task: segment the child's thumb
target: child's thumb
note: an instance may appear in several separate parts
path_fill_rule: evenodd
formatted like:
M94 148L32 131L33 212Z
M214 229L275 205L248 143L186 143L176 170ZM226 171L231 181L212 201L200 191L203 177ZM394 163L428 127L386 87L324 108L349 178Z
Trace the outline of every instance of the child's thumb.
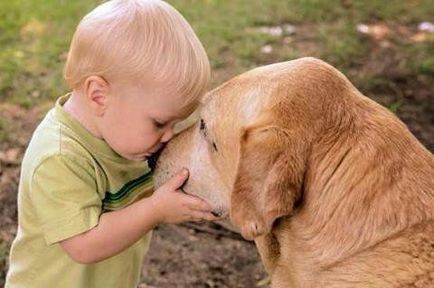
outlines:
M188 169L184 168L175 175L175 176L169 180L168 185L171 189L175 190L182 186L187 179L188 179L189 173Z

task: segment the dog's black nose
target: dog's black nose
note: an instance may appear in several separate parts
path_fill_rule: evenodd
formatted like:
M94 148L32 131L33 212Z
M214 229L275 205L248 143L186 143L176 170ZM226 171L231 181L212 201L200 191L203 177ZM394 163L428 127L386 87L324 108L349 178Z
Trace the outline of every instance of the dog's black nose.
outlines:
M154 171L157 165L159 156L160 156L163 150L167 144L167 142L163 143L160 149L151 155L152 156L147 157L148 165L151 170Z

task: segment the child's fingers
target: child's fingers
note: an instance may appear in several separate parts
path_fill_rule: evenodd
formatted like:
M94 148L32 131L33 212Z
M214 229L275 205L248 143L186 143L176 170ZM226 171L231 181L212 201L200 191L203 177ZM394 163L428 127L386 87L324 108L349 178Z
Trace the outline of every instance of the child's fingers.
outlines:
M189 209L194 210L206 212L210 212L212 211L212 207L210 204L203 200L197 197L188 195L186 195L190 197L189 198L187 201L187 207L188 205Z
M186 180L188 179L189 173L188 169L184 168L183 168L173 177L167 182L166 182L165 186L172 190L176 190L183 185Z
M220 219L208 212L196 211L192 211L191 214L191 221L199 222L202 221L215 221Z

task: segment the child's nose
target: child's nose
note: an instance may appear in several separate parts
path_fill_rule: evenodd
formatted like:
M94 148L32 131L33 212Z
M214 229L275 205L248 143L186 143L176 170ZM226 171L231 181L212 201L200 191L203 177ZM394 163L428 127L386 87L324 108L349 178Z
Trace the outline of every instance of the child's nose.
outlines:
M174 135L174 133L173 128L169 128L171 129L167 129L164 133L160 141L163 142L168 142Z

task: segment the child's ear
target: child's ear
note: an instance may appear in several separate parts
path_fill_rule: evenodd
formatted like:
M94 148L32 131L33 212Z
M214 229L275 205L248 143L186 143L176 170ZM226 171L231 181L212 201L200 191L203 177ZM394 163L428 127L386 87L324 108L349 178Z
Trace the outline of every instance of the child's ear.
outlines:
M103 115L106 108L108 104L109 97L110 87L109 83L103 78L99 76L90 76L85 79L84 85L84 94L92 110L96 115L101 116Z

